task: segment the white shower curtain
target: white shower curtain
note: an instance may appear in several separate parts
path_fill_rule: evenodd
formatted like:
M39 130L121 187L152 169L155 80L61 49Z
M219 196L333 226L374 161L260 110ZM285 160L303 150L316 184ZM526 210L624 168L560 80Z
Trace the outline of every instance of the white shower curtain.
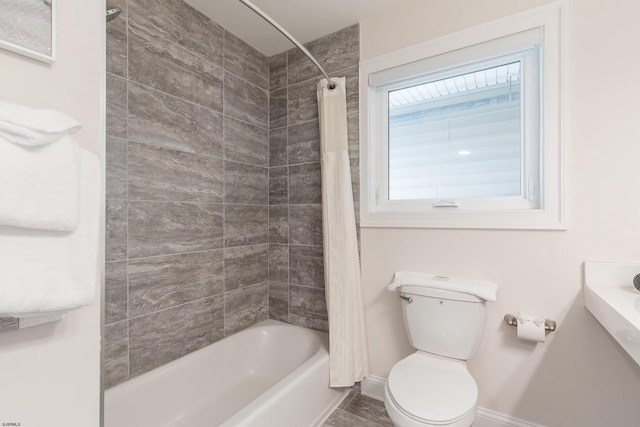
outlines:
M346 100L345 78L334 78L335 88L330 90L326 79L321 80L318 86L318 99L321 145L322 189L325 289L329 323L330 358L330 387L347 387L362 379L369 374L359 257L348 148Z

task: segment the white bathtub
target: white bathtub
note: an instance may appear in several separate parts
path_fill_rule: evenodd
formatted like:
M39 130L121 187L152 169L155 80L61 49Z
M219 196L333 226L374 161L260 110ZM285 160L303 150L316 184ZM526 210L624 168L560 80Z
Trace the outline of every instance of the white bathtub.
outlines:
M172 362L105 391L105 427L195 427L230 426L272 427L277 426L304 427L319 426L345 397L349 389L332 389L328 387L328 338L326 334L271 320L267 320Z

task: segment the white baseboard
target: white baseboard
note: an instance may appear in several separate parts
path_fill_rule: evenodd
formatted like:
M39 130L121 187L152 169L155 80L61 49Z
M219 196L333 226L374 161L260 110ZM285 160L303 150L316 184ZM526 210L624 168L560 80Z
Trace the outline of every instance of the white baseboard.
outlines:
M472 427L544 427L544 426L526 421L490 410L483 408L478 408L476 421Z
M361 394L368 397L381 401L384 401L384 389L386 380L384 378L371 375L368 375L361 383Z
M544 426L522 420L483 408L477 408L477 417L472 427L544 427ZM361 394L380 401L384 401L384 395L385 379L377 376L370 375L361 382Z

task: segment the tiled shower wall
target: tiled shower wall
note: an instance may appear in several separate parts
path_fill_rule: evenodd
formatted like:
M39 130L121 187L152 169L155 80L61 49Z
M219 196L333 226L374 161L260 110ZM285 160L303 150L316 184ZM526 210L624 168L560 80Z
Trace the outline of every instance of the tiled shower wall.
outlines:
M268 58L179 0L109 0L109 6L122 8L122 15L107 24L107 205L105 327L105 385L109 387L182 356L268 317L268 268L269 64Z
M317 84L321 75L312 63L297 48L270 58L269 227L270 254L269 259L269 314L271 318L324 331L328 331L328 326L324 292L320 152L317 98ZM359 51L359 25L354 25L309 43L306 46L331 76L346 77L349 148L356 214L359 206L358 75Z
M269 59L179 0L112 0L109 6L122 8L122 15L107 24L107 206L105 326L105 385L109 387L194 351L268 317L324 331L328 329L324 294L318 121L316 91L319 74L310 61L295 49ZM357 213L358 197L358 85L359 29L354 25L306 45L333 76L347 76L349 145Z

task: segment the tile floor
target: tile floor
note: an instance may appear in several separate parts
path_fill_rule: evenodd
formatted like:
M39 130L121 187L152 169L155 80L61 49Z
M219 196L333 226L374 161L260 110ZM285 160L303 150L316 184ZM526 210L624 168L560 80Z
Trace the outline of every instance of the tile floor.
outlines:
M394 427L386 412L383 402L361 395L359 389L354 388L341 404L329 417L322 426L325 427Z

